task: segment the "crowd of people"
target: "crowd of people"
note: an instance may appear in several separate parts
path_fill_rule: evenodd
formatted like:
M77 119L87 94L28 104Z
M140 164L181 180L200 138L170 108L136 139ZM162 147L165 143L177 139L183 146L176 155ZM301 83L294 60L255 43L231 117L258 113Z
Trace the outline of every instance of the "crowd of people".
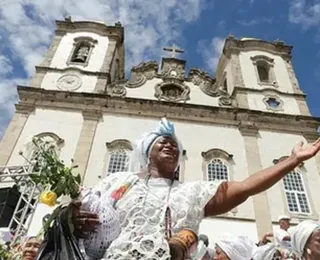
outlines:
M144 136L136 142L130 172L111 174L104 179L95 187L91 189L84 189L78 200L71 203L66 210L72 218L63 220L72 223L74 234L81 250L87 259L94 260L100 259L137 260L160 260L211 259L220 260L299 259L298 257L309 260L320 259L320 227L318 222L306 221L289 230L290 224L289 219L285 217L280 218L280 230L272 234L266 234L263 239L255 244L246 236L236 236L229 234L221 234L219 241L214 241L215 247L210 249L207 237L198 234L200 222L206 217L211 217L225 213L244 202L250 197L266 190L275 184L302 162L316 155L320 149L320 139L310 145L306 146L301 143L294 147L290 156L286 159L273 166L251 175L243 181L198 181L181 183L174 178L182 156L183 147L176 135L174 125L170 122L163 118L157 128ZM26 259L32 260L30 253ZM44 259L42 254L37 260ZM271 242L273 234L275 242Z

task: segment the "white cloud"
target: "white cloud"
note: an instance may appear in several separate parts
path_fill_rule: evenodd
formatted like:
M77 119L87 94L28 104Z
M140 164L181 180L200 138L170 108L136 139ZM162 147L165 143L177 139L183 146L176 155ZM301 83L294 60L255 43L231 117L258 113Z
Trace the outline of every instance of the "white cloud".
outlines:
M239 24L243 26L254 26L260 24L267 23L265 24L270 24L274 21L270 18L262 17L263 18L259 18L250 20L241 20L237 21L238 23Z
M176 42L181 44L181 32L186 25L195 21L199 18L201 11L207 6L205 0L185 0L182 5L180 1L154 0L80 0L1 0L0 11L0 31L1 43L9 50L0 59L0 65L4 64L6 69L1 72L4 77L2 81L9 85L17 83L16 79L11 80L5 76L13 72L12 78L15 78L10 59L21 64L27 76L31 77L34 73L34 67L40 63L51 41L55 27L54 21L70 14L73 20L94 20L103 21L111 25L119 20L125 28L126 64L128 68L145 59L159 59L162 47L170 43ZM0 86L7 93L0 95L9 97L7 103L9 115L16 96L12 90ZM0 109L6 106L2 104Z
M2 55L0 55L0 77L6 76L7 75L13 72L13 68L11 62L6 56Z
M198 46L197 51L202 57L203 58L205 67L210 71L208 72L215 72L217 67L220 56L221 56L225 41L225 38L218 37L214 37L211 41L203 40L198 41Z
M293 0L290 6L289 13L289 21L294 24L298 24L302 26L305 30L306 29L312 26L316 26L320 24L320 1L316 0L313 4L307 4L307 1L303 0Z

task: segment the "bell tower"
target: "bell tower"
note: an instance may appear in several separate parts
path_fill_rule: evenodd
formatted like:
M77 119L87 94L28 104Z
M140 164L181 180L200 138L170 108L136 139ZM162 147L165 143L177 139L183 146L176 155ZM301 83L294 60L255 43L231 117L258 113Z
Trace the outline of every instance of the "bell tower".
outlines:
M46 54L42 63L36 67L36 73L31 81L30 86L36 88L41 88L51 90L59 90L77 92L102 93L105 92L106 86L116 80L124 79L124 47L123 43L124 37L124 29L119 22L113 26L109 26L102 22L84 21L73 22L70 17L62 21L56 21L56 31L52 42Z
M226 40L221 58L218 65L216 78L220 84L224 86L236 101L237 107L247 109L275 113L300 115L311 116L306 103L306 96L301 90L292 65L292 46L287 45L281 40L270 42L254 38L244 38L236 39L233 35L229 35Z

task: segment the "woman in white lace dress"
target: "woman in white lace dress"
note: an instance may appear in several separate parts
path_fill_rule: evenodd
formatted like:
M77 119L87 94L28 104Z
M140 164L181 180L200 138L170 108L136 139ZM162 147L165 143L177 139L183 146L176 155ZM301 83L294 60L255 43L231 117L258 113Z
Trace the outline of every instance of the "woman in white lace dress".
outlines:
M130 259L150 259L158 260L171 259L169 243L169 239L183 229L191 230L197 234L201 220L205 217L217 215L227 212L243 202L249 197L264 191L272 186L303 161L316 155L320 148L320 140L305 148L300 144L293 149L291 156L275 165L252 175L243 181L237 182L201 181L181 183L173 179L182 154L182 147L176 136L173 124L163 118L159 127L139 141L135 150L138 156L140 165L146 169L145 173L123 173L111 174L103 180L90 192L99 198L86 202L90 210L90 203L95 203L97 199L102 203L98 206L103 208L103 203L109 199L111 191L120 184L125 182L130 178L137 177L130 181L132 185L123 196L114 205L115 211L118 216L121 230L106 250L106 246L101 236L97 236L93 244L96 246L96 256L101 255L106 251L104 258L121 260ZM99 215L91 212L75 209L73 220L76 232L80 236L88 233L96 228L99 221L103 222L106 217L100 211ZM184 259L186 252L182 252L176 259Z

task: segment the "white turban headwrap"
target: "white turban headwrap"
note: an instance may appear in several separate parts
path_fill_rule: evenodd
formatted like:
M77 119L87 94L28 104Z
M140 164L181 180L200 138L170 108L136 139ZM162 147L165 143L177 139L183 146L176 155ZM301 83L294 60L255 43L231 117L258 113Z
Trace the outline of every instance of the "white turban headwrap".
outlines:
M158 127L153 131L148 134L145 134L142 138L135 142L132 163L131 167L133 171L139 171L147 167L149 162L148 158L154 144L159 137L165 136L170 137L176 141L178 146L179 152L179 158L178 162L180 162L182 155L183 150L182 145L176 136L174 124L166 119L167 118L162 118ZM140 163L137 166L137 160Z
M275 244L271 243L268 243L268 244L257 247L254 251L252 259L255 260L272 260L274 255L275 254L277 250Z
M291 235L291 239L292 247L295 253L301 258L304 252L304 249L309 238L316 229L320 228L320 223L315 221L309 220L307 220L302 222L298 225L296 227L292 228Z
M249 260L251 259L253 250L255 246L254 244L248 237L244 236L236 236L229 234L225 234L220 238L219 242L216 243L219 248L232 260Z

